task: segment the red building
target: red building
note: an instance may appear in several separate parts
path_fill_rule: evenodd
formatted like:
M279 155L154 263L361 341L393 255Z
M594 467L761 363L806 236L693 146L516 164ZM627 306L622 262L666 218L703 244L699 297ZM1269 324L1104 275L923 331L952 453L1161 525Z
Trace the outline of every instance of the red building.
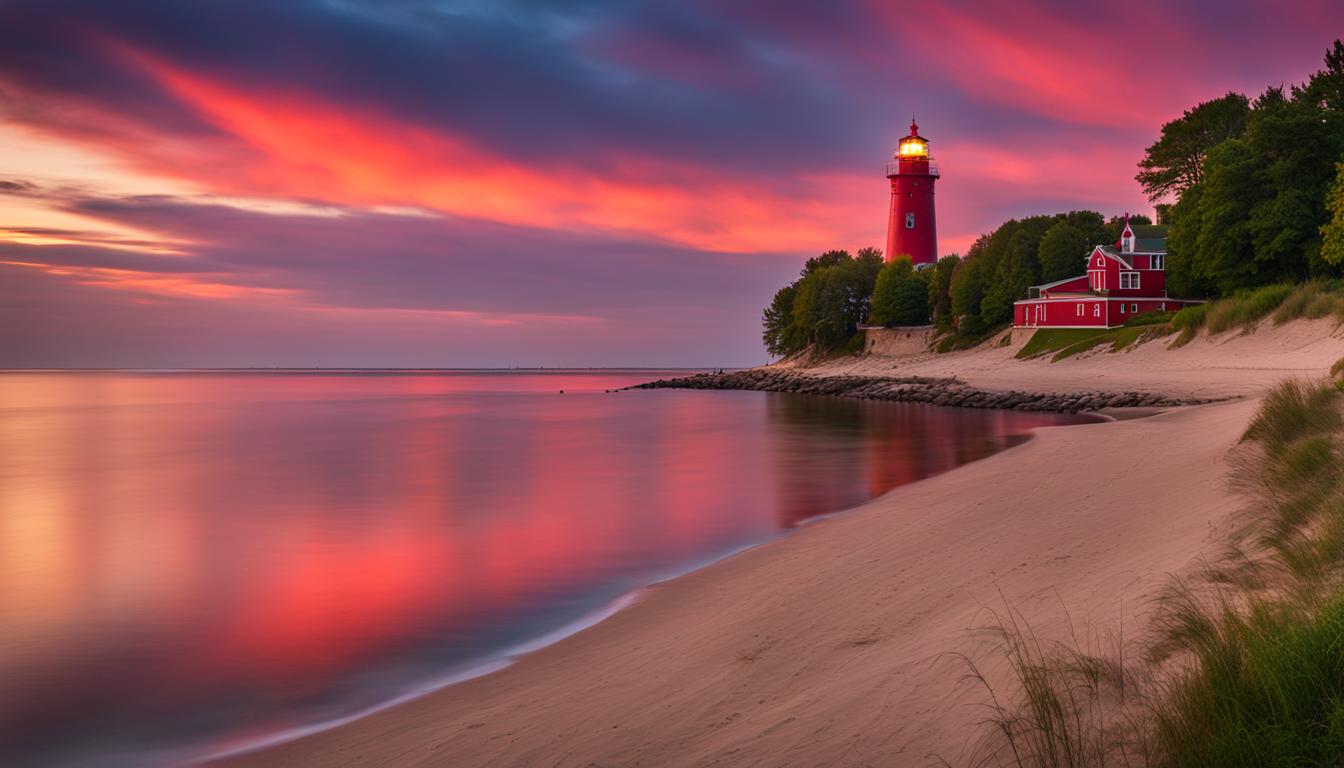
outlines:
M1124 230L1115 246L1096 246L1088 258L1084 275L1029 288L1028 299L1014 302L1014 327L1109 328L1121 326L1131 317L1149 312L1174 311L1199 301L1173 298L1168 295L1165 284L1165 237L1159 227L1140 228L1148 237L1137 236L1126 214Z
M940 174L929 155L928 140L918 135L918 127L912 120L910 134L899 141L895 161L887 165L887 176L890 182L891 195L885 259L889 262L902 254L910 256L916 266L934 264L937 260L934 185Z

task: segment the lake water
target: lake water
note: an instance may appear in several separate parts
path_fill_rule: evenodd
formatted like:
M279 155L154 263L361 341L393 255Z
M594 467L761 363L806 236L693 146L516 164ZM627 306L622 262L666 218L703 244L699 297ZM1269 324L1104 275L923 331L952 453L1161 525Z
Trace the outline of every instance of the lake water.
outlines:
M121 766L173 763L340 719L417 691L496 666L507 656L591 622L639 587L776 536L811 516L845 509L892 488L1012 446L1033 427L1079 422L1081 417L958 409L755 392L607 391L660 376L654 371L530 372L295 372L15 373L0 375L0 765Z

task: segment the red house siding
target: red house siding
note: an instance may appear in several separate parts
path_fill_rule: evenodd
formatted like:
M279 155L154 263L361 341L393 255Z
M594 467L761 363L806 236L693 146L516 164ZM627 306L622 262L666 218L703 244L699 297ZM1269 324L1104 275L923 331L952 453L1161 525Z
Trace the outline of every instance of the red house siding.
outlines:
M1171 311L1199 302L1171 298L1166 295L1164 266L1165 253L1116 253L1097 246L1088 258L1086 275L1036 287L1039 296L1014 303L1014 325L1018 327L1073 327L1080 328L1121 326L1133 316L1150 312Z

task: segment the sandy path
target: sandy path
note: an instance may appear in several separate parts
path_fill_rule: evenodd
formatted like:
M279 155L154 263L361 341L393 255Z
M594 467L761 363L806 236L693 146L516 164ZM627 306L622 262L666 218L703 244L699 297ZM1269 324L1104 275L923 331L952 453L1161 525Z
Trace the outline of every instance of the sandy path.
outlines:
M966 669L946 652L971 649L984 605L1002 606L1000 594L1027 613L1042 636L1063 636L1061 600L1076 619L1118 624L1123 610L1127 632L1142 624L1145 595L1211 549L1236 502L1225 489L1223 464L1254 408L1252 401L1187 408L1140 420L1045 429L1023 446L894 491L862 507L655 588L645 600L595 627L522 659L514 666L338 728L234 761L239 765L402 766L923 765L931 752L957 762L983 716L977 692L957 682Z

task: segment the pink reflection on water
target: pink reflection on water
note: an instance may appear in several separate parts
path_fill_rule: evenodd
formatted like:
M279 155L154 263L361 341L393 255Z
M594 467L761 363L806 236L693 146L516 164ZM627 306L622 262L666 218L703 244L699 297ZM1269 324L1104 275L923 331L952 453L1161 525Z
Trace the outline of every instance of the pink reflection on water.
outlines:
M604 392L655 376L648 372L537 373L404 375L257 373L171 374L29 374L0 376L0 637L0 755L7 764L58 763L83 755L135 755L152 748L180 748L337 716L566 624L657 575L767 538L807 517L848 507L893 487L1001 449L1035 426L1073 421L1055 416L954 410L746 392Z

